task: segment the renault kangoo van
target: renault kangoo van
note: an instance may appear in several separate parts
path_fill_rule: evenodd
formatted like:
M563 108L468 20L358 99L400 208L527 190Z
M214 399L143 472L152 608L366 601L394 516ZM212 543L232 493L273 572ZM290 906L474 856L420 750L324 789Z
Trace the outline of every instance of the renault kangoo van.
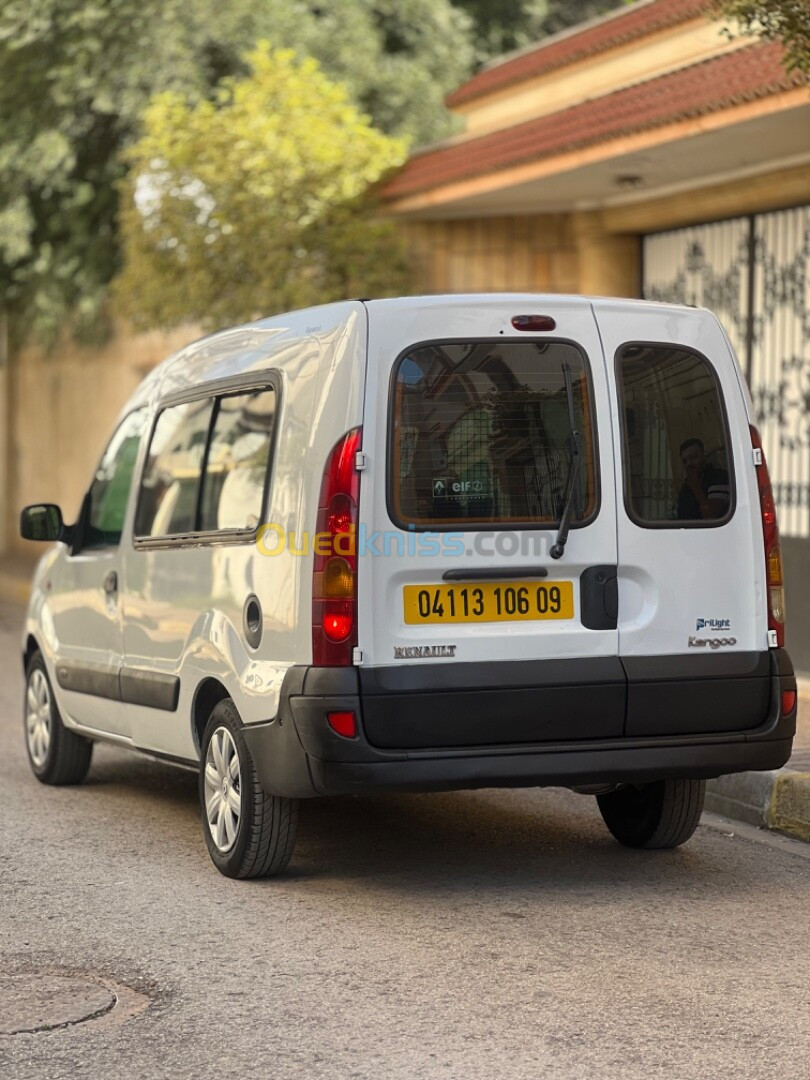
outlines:
M796 685L784 641L782 569L773 497L744 379L720 322L708 311L635 301L535 295L476 295L345 302L275 317L213 335L177 353L150 374L123 410L72 525L52 503L29 506L21 516L25 538L56 541L37 568L24 634L25 734L32 771L45 784L78 783L88 772L94 741L105 740L198 770L203 832L213 862L226 876L253 877L280 872L294 851L299 799L320 795L551 785L593 794L609 831L624 845L669 848L688 840L701 814L706 779L726 772L778 769L788 758L795 729Z

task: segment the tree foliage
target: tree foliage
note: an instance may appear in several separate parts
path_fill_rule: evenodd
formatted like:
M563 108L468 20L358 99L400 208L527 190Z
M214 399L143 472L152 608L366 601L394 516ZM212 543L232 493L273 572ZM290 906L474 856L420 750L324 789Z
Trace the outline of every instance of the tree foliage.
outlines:
M484 60L533 43L544 37L611 10L629 0L500 0L499 4L487 0L452 0L455 4L469 14L473 20L478 58Z
M156 85L182 87L190 92L204 93L208 81L203 37L194 25L194 13L179 2L112 0L5 0L0 9L0 286L0 299L24 322L47 334L70 314L74 322L90 321L96 313L100 287L109 280L116 266L115 184L123 172L117 153L135 131L139 114Z
M277 46L293 48L300 54L315 57L329 76L346 84L360 107L370 115L375 125L388 134L405 136L416 146L442 137L450 131L451 119L444 105L444 97L470 74L473 58L471 19L448 0L323 0L319 3L298 4L285 0L262 0L277 13L265 26L257 26L254 41L264 37ZM295 18L281 31L282 12L288 20L290 10L299 9Z
M508 0L496 5L485 0L0 0L0 305L10 311L17 334L32 329L47 337L66 324L79 331L99 329L109 282L122 265L117 219L119 192L128 167L124 151L139 138L141 117L153 97L169 90L191 103L214 102L224 79L247 74L244 56L261 38L318 60L327 76L346 84L351 99L382 132L420 144L445 136L453 129L442 98L471 72L476 48L479 58L520 45L610 7L619 0ZM352 246L351 265L357 269L358 249Z
M297 60L293 51L272 50L265 42L248 56L250 75L223 79L214 99L190 104L182 94L170 91L156 97L145 112L143 135L125 155L130 170L120 212L125 267L116 289L126 311L141 324L167 326L189 318L214 327L289 308L361 293L383 294L403 288L404 265L390 226L368 222L364 193L384 172L404 161L408 144L377 131L353 104L344 88L328 79L315 59Z
M717 13L733 21L740 33L781 42L785 48L785 58L788 69L810 74L810 3L806 0L717 0ZM729 32L734 33L733 27Z
M107 285L120 265L117 219L119 183L127 171L121 152L139 136L141 114L155 94L172 90L194 101L212 100L223 78L245 73L244 54L262 38L318 58L330 75L346 82L353 97L384 132L422 142L445 134L450 120L442 103L444 94L466 76L472 57L468 18L445 0L326 0L319 4L295 0L0 0L0 304L10 310L17 331L33 329L46 337L67 322L80 329L98 327Z

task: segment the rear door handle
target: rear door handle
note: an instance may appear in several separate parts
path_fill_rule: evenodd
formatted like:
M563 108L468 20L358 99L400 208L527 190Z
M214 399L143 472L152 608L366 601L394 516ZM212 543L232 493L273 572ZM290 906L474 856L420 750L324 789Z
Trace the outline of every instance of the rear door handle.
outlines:
M109 597L117 592L118 584L117 572L113 570L108 573L105 578L103 584L104 591Z
M593 630L616 630L618 623L618 584L617 575L618 569L616 565L599 565L586 568L580 575L580 613L583 626Z

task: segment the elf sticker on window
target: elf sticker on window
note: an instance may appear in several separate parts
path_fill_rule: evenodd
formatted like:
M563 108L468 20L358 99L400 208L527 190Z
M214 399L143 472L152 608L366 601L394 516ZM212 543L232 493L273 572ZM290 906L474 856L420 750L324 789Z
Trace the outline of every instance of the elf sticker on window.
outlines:
M481 479L471 480L459 480L451 481L444 479L433 479L433 498L474 498L489 497L492 493Z

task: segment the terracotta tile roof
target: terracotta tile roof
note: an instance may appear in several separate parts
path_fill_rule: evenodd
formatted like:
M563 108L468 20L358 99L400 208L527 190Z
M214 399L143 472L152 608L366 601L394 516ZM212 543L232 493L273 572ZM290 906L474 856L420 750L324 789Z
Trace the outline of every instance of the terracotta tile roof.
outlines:
M445 103L451 107L462 104L526 79L536 77L563 66L689 20L707 11L711 5L711 0L653 0L653 2L636 6L581 30L540 43L533 49L484 69L448 96Z
M392 200L514 166L531 162L685 119L703 115L805 84L807 80L798 73L787 74L782 64L783 49L779 44L757 43L512 127L414 156L382 188L383 199Z

